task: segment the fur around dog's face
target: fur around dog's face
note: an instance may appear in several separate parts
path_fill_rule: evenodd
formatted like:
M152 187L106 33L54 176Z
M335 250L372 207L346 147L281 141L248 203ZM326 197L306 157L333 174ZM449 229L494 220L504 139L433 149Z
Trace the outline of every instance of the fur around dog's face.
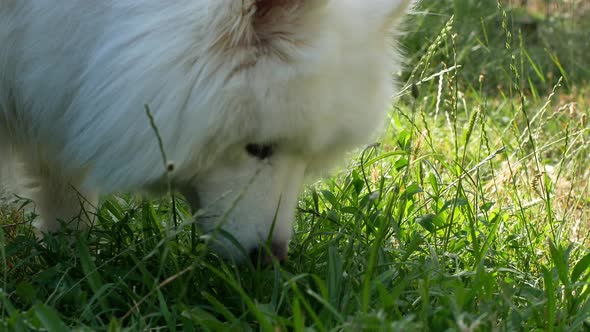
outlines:
M220 227L236 239L246 254L267 242L277 256L286 255L298 194L306 174L320 172L328 167L348 149L367 142L382 121L394 90L391 74L395 68L395 55L392 51L391 29L407 9L409 1L338 1L258 1L258 14L253 8L240 23L228 21L224 31L220 54L233 64L225 85L229 95L239 99L233 107L223 107L232 113L219 122L222 128L213 138L224 140L229 146L211 169L195 183L205 212L201 219L202 226L208 230ZM218 250L236 258L239 252L228 239L218 235ZM254 144L260 151L267 147L271 152L260 156L247 149ZM241 134L231 141L235 128L241 128ZM231 118L237 123L228 125L226 118ZM220 146L221 142L210 145Z
M168 157L176 166L169 178L204 210L196 214L204 230L212 232L214 247L225 255L240 260L243 252L218 230L228 232L247 253L272 239L270 246L277 256L285 256L298 195L305 177L325 170L348 149L366 143L383 121L395 88L391 78L398 62L393 47L392 33L412 1L408 0L185 0L168 3L154 0L116 0L97 3L80 0L51 3L23 0L0 4L0 42L13 48L0 50L0 145L16 149L30 167L29 176L42 178L54 195L70 196L62 183L67 183L90 195L150 188L163 181L165 172L156 136L144 112L144 105L149 106ZM54 216L56 211L76 211L70 203L46 204L47 215ZM50 230L52 221L43 220L42 229Z

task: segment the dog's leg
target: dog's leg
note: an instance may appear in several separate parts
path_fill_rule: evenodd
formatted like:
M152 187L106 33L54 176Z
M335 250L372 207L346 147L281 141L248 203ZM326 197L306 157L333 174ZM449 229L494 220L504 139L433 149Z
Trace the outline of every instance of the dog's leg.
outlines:
M45 167L41 167L33 169L28 167L24 169L28 174L29 178L32 182L31 186L33 190L31 195L38 208L39 214L41 219L37 226L40 233L46 233L59 231L63 222L69 228L73 230L84 229L92 224L95 216L95 212L98 202L98 193L88 190L83 190L80 188L81 176L67 176L58 171L53 168Z

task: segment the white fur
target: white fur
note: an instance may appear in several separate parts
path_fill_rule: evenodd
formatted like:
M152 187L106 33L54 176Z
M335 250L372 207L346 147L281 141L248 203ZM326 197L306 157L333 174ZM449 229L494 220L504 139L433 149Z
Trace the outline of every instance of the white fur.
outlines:
M101 0L3 0L0 9L0 164L18 159L37 186L34 197L41 212L41 231L54 231L60 226L56 219L69 220L80 216L80 202L87 207L97 206L98 194L151 190L165 182L165 168L157 139L143 106L149 105L169 159L175 164L171 182L190 196L198 194L206 215L200 223L206 232L220 227L230 233L248 251L267 240L274 221L273 241L287 247L299 189L306 175L326 168L345 151L368 141L381 124L395 90L391 77L398 63L390 36L409 6L411 0L293 0L289 1L221 0ZM275 143L276 153L265 161L248 156L244 148L249 143ZM239 251L225 239L218 239L217 249L239 260ZM264 14L256 5L266 6Z

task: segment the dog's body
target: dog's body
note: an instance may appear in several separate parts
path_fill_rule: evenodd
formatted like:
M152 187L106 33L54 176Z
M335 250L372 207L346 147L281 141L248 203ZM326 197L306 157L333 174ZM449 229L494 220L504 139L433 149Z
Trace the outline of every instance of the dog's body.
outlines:
M18 160L37 188L33 197L39 207L42 232L53 231L59 227L58 218L67 221L80 215L80 201L95 207L99 194L149 190L159 186L168 179L207 211L201 223L206 232L220 226L235 237L247 251L258 247L272 233L275 255L285 255L298 193L305 175L326 168L326 162L339 157L346 150L366 142L382 122L395 88L390 78L397 64L390 34L408 8L410 0L156 0L46 0L4 0L0 7L0 164ZM168 159L175 164L168 177L156 134L144 109L148 105ZM227 255L239 258L238 250L222 238L217 247Z

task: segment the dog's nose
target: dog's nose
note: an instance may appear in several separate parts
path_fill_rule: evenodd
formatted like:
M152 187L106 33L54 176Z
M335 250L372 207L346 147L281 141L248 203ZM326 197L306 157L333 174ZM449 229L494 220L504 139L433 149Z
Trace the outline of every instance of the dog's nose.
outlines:
M256 265L260 263L262 265L271 265L273 258L282 263L286 261L288 256L288 247L286 243L278 241L276 242L273 241L270 245L264 244L257 248L252 249L249 254L251 261Z

